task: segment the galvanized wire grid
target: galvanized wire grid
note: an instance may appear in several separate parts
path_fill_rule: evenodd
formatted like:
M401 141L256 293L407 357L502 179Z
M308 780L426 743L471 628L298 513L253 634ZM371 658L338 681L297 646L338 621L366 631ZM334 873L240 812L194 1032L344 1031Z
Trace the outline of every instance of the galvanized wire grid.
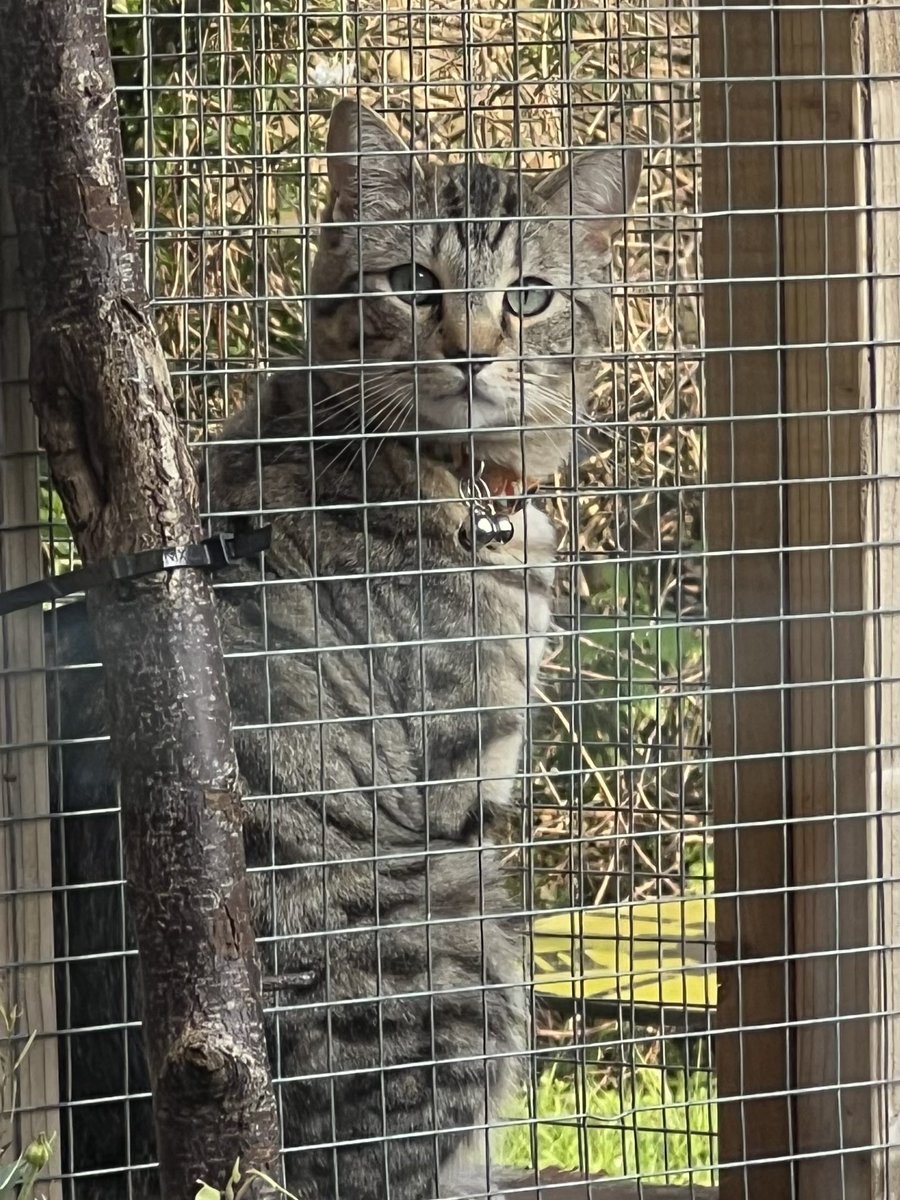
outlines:
M298 353L315 217L323 198L324 125L335 94L345 91L386 112L430 150L486 150L524 171L557 163L560 149L642 132L653 144L645 185L616 266L619 293L613 344L590 409L598 424L576 431L589 445L577 478L560 478L552 508L566 545L562 608L565 633L548 661L533 710L521 828L509 831L509 862L525 872L528 913L680 895L710 887L705 746L702 540L699 339L696 35L690 8L561 11L459 4L360 6L265 4L260 14L234 2L201 15L113 4L112 36L118 52L130 176L146 233L147 271L185 420L199 445L279 355ZM615 1018L583 1004L552 1011L535 1005L531 1095L523 1098L506 1156L552 1159L554 1138L567 1126L569 1168L611 1169L592 1143L602 1136L627 1174L649 1157L664 1178L702 1181L713 1158L710 1055L703 1042L665 1039L630 1003ZM673 1167L673 1145L688 1130L686 1155Z
M323 139L335 95L356 95L412 132L422 150L491 152L491 159L527 171L556 164L566 148L641 134L650 144L642 188L615 261L616 305L611 351L600 363L589 424L571 426L580 464L557 483L549 504L563 546L559 611L562 632L546 662L531 710L519 826L508 831L507 864L524 877L525 913L533 917L713 893L706 685L703 424L698 224L700 197L696 12L687 4L565 9L473 3L298 4L295 0L230 0L190 6L175 0L109 0L109 31L116 64L129 183L145 251L146 274L180 409L193 444L201 451L224 417L256 393L264 374L301 345L316 213L324 197ZM623 1004L531 1000L530 1085L491 1144L498 1163L554 1165L677 1183L710 1183L715 1162L714 1073L705 1023L669 1004L664 1024L630 995L625 976ZM73 554L48 487L45 541L56 571L70 568ZM125 1061L119 1093L109 1101L126 1105L132 1090ZM63 1045L82 1035L62 1029Z

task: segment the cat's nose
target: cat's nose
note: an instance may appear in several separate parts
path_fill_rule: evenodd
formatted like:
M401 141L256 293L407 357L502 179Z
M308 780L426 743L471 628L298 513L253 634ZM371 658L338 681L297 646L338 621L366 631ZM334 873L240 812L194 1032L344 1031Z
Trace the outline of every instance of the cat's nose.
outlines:
M468 361L465 365L468 369L468 371L472 378L476 377L479 373L488 363L490 359L490 355L473 353L469 356Z

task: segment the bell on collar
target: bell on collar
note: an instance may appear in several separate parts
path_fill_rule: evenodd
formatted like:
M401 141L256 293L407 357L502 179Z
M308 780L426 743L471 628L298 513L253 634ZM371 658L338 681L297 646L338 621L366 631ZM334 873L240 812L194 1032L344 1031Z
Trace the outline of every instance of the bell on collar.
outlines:
M471 520L464 522L459 531L460 542L467 549L472 549L473 543L476 549L484 547L496 541L502 544L508 543L514 535L514 528L511 519L505 514L490 511L486 508L473 506Z
M502 544L508 543L514 537L514 527L510 516L505 512L496 510L489 488L483 477L485 461L479 461L471 479L464 476L459 479L460 497L468 502L470 507L469 520L464 522L459 531L460 542L467 549L484 547L496 541Z

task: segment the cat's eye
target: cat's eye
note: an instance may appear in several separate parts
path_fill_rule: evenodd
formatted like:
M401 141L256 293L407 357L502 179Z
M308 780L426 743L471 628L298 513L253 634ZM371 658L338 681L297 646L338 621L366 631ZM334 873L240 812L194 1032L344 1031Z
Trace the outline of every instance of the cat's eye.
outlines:
M550 304L554 291L546 281L533 277L525 277L522 281L521 287L511 288L505 292L504 302L508 310L519 318L535 316L544 311Z
M435 275L426 268L409 263L393 268L388 274L388 280L392 289L399 294L399 298L409 304L417 306L427 305L434 306L440 302L440 285Z

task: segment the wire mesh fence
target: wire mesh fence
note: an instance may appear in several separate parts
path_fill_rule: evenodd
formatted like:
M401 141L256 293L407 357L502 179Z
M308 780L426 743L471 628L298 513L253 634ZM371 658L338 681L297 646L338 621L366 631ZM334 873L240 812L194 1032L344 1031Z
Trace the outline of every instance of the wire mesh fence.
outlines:
M811 173L827 171L826 130L793 130L745 126L736 79L769 96L801 77L824 114L842 82L825 28L844 5L745 7L754 37L725 36L726 8L705 7L706 62L700 62L701 11L689 3L625 5L261 0L108 0L108 30L117 76L126 168L156 318L213 523L275 521L312 548L300 574L284 570L290 554L220 585L238 740L248 784L249 848L267 976L272 1055L291 1184L302 1196L418 1195L401 1146L446 1166L456 1135L470 1127L479 1156L522 1186L556 1169L694 1188L718 1182L717 1091L711 1031L717 999L714 905L725 901L733 959L754 877L734 866L741 853L774 855L767 919L785 933L765 985L786 1001L772 1024L785 1082L750 1086L754 1064L726 1056L727 1091L752 1126L754 1092L779 1104L805 1086L786 1041L792 1011L790 830L791 716L787 533L789 457L784 416L786 311L769 307L786 267L782 208L817 211L780 181L779 140L808 141ZM56 973L64 1196L148 1195L147 1079L137 1050L134 952L129 941L114 791L101 777L103 736L86 694L101 688L84 650L79 664L50 672L49 764L59 807L53 821ZM559 565L551 600L554 634L546 640L522 568L527 529L514 567L473 552L450 570L429 546L436 516L462 497L429 493L436 442L477 496L489 391L467 367L476 357L511 364L518 417L506 431L522 465L507 468L502 494L535 493L493 514L545 513ZM773 287L757 301L774 323L750 337L755 296L734 291L714 316L717 396L704 399L700 233L701 78L722 121L704 129L715 175L715 216L728 218L705 280L728 288L751 276ZM566 237L553 238L553 212L525 201L560 164L573 197L580 146L644 146L637 195L598 176L586 209L570 197ZM328 122L338 96L357 99L384 119L368 143L356 124L358 207L342 206ZM277 764L290 739L315 747L319 834L308 821L285 833L283 814L308 803ZM68 571L76 561L57 496L42 476L37 539L49 571ZM516 581L504 603L525 605L518 628L485 621L477 598L493 571ZM817 9L822 31L805 64L774 55L787 21ZM578 217L604 215L624 217L606 282L599 241L580 241ZM525 751L492 770L491 750L504 708L523 714ZM748 698L780 690L771 740L741 740ZM729 972L728 1023L761 1024L757 986ZM750 486L779 492L772 524L726 482L741 478L746 445ZM538 480L529 479L526 427L565 448ZM517 637L523 661L510 691L498 690L492 652ZM762 1156L752 1127L728 1151L744 1195L757 1195L740 1165ZM771 407L740 373L756 350L770 354ZM771 192L742 192L747 167L722 155L749 144ZM513 198L502 214L480 208L482 181L505 179ZM778 774L765 812L749 812L754 772ZM610 343L587 336L583 322L610 298ZM813 749L835 777L844 746L836 729ZM471 593L465 628L442 618L464 580ZM779 562L750 607L756 549ZM831 454L805 476L834 504ZM773 453L765 460L742 419L767 419ZM456 424L436 359L458 365ZM758 628L770 675L741 670ZM79 622L60 606L48 619L51 647ZM322 217L354 226L352 244L320 237ZM525 1069L492 1118L492 1101L515 1058ZM728 832L755 819L767 840L730 845ZM842 632L834 589L823 607L832 649ZM832 244L812 277L846 278ZM431 1031L428 1053L403 1032L404 1015ZM728 861L714 875L713 800ZM810 885L837 891L843 876L834 861ZM437 1092L466 1088L483 1099L448 1107ZM451 829L454 796L473 792L464 824ZM454 298L462 299L461 340L448 350ZM275 379L276 410L257 416L268 375ZM712 671L708 631L731 639ZM341 1164L354 1143L367 1183ZM805 343L825 347L835 334L828 320ZM550 380L561 359L578 394ZM815 682L837 688L834 654ZM297 1088L321 1122L296 1115ZM483 319L496 323L494 341L477 345ZM389 187L405 187L405 208L389 205ZM406 482L386 491L385 463ZM722 585L709 613L707 574ZM880 944L896 952L896 932L886 926ZM842 1132L826 1150L850 1154ZM856 1196L842 1168L839 1196ZM740 219L765 214L745 237ZM841 204L826 178L823 204Z

